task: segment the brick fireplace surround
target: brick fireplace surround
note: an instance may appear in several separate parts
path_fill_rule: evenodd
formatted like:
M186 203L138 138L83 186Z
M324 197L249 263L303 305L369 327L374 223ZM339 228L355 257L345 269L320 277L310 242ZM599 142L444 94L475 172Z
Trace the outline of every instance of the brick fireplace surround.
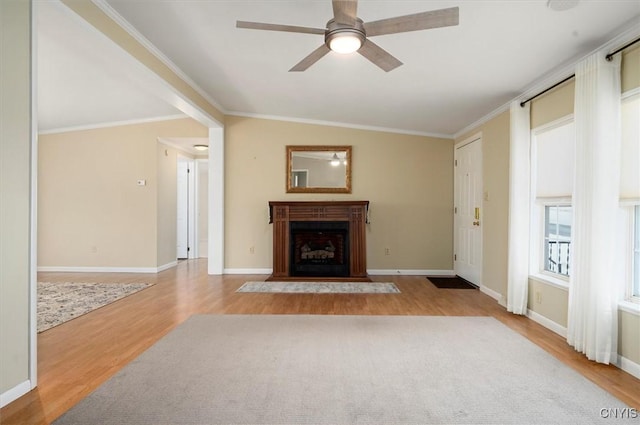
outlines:
M269 201L270 222L273 226L273 273L267 280L302 280L371 281L367 275L366 262L366 224L369 201ZM325 275L304 276L296 275L292 268L292 257L291 236L292 222L296 228L306 223L313 223L320 228L327 223L343 222L348 224L348 255L344 255L349 260L348 275Z

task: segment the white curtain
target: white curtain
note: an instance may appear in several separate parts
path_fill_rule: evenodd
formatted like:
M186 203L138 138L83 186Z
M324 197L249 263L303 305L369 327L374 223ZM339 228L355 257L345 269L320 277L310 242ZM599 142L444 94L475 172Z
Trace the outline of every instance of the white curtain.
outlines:
M513 101L510 106L510 142L509 185L509 212L508 235L508 271L507 310L513 313L523 315L527 313L528 279L529 273L530 217L530 103L521 108L519 101Z
M620 54L610 62L606 61L604 52L599 52L578 63L576 69L574 114L576 134L575 172L573 202L574 219L572 229L572 267L570 281L567 342L592 360L606 364L616 360L613 356L617 350L617 305L619 294L615 253L619 250L616 232L618 228L619 207L620 151Z

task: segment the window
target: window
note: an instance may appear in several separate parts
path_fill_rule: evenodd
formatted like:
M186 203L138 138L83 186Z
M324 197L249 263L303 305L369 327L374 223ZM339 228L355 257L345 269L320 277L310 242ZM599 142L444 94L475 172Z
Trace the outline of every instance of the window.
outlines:
M530 271L537 277L561 286L566 286L571 272L571 241L573 214L572 204L575 146L575 130L572 116L569 116L532 130L531 159L531 183L532 187L531 234L532 247L537 247L531 250Z
M557 205L553 206L545 206L544 245L543 259L544 263L544 270L550 272L566 276L570 275L570 258L571 236L572 210L571 206L564 206Z

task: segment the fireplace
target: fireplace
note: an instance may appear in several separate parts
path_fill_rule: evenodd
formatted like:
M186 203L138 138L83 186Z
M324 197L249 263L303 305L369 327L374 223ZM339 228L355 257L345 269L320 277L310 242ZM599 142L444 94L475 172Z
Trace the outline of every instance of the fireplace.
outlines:
M269 205L270 223L273 223L273 272L268 280L318 280L322 279L360 281L369 281L366 268L366 245L365 236L368 201L270 201Z
M289 276L321 277L349 277L349 221L326 221L296 221L290 223L290 269Z

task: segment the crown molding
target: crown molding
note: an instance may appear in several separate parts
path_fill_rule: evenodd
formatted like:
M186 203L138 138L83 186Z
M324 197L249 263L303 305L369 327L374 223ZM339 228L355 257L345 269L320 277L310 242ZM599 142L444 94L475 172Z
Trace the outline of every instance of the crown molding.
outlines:
M43 135L63 133L69 132L89 130L112 127L149 123L154 122L165 121L189 118L186 114L179 114L177 115L161 116L157 117L129 120L105 122L85 125L64 127L39 131L37 135Z
M236 111L230 111L226 115L251 118L299 123L315 125L337 127L364 130L397 134L421 136L427 137L449 139L453 139L453 136L449 134L425 132L416 131L393 128L373 126L355 124L349 123L310 119L260 114L254 113L247 113Z
M640 96L640 87L636 87L636 88L627 91L623 93L622 92L621 99L624 100L625 100L637 97L638 96Z

